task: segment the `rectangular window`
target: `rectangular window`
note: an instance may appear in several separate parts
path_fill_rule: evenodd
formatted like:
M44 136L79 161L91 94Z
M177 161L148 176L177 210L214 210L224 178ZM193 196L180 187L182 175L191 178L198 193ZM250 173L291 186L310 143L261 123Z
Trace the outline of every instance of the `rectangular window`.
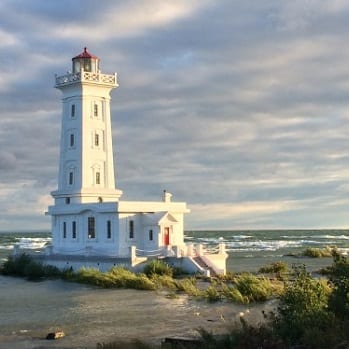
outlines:
M153 239L153 230L149 230L149 240L152 241Z
M63 222L63 237L65 240L66 236L66 230L67 232L66 227L66 222Z
M110 239L111 239L111 222L109 219L107 222L107 238Z
M100 172L96 172L96 184L100 184Z
M95 218L93 217L88 217L88 238L90 239L94 239L95 237Z
M98 147L99 145L99 134L95 134L95 146Z
M70 134L70 147L74 147L75 143L74 134Z
M73 181L74 177L73 172L69 172L69 184L72 185L73 183Z
M75 239L76 239L76 221L73 221L72 224L72 238Z
M71 107L71 116L72 118L75 117L75 104L72 104Z
M94 116L97 117L98 115L98 105L96 104L94 104Z
M134 238L134 222L135 221L131 220L129 222L129 238L132 239Z

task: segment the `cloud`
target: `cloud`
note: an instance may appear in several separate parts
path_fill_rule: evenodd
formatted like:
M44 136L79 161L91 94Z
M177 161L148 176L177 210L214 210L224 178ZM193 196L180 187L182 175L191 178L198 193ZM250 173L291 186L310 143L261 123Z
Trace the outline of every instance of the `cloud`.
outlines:
M54 89L54 73L63 74L71 68L71 58L88 46L91 52L101 57L102 72L118 72L119 88L112 92L112 118L117 186L124 191L123 199L140 200L157 200L164 188L174 194L174 200L187 201L192 211L186 220L188 228L336 227L345 225L345 213L348 209L349 122L349 76L347 38L348 31L349 7L346 1L319 2L315 0L286 2L274 1L147 1L76 1L44 2L36 0L29 1L1 1L0 48L0 104L2 108L0 127L0 203L2 228L21 227L26 220L35 228L49 226L49 218L38 214L50 200L48 195L57 185L61 109L60 92Z

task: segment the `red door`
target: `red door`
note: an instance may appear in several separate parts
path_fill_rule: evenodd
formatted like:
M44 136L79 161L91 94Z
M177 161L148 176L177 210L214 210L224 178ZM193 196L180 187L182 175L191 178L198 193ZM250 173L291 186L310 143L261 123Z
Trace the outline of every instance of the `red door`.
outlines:
M164 244L165 246L170 245L170 229L169 227L165 227L164 230Z

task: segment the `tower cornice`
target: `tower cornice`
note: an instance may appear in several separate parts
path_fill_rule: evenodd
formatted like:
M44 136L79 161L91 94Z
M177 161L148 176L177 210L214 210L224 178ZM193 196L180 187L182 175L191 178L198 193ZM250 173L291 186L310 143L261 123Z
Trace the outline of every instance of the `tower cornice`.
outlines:
M55 87L58 88L78 83L88 83L96 85L101 85L108 86L114 88L118 86L117 79L117 73L111 74L105 74L85 71L81 70L80 72L74 73L70 73L60 76L55 75Z

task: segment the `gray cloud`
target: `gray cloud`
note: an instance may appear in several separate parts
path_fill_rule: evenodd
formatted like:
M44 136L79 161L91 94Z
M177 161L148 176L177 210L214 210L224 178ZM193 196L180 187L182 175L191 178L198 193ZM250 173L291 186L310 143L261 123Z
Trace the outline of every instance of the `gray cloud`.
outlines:
M18 1L2 1L0 9L4 15L0 27L0 63L3 68L0 73L0 104L2 108L0 127L0 221L2 229L28 227L49 227L49 219L41 215L50 201L48 194L57 187L61 105L59 91L54 90L54 73L63 74L70 69L71 59L86 46L102 59L102 70L108 73L117 71L120 86L112 95L112 117L117 184L124 192L124 199L157 200L164 188L173 193L175 200L186 200L193 210L186 220L187 228L346 227L345 214L348 210L349 120L347 97L349 93L349 50L346 46L349 7L345 1L321 2L316 0L285 2L274 1L187 1L165 2L153 0L145 2L85 1Z

